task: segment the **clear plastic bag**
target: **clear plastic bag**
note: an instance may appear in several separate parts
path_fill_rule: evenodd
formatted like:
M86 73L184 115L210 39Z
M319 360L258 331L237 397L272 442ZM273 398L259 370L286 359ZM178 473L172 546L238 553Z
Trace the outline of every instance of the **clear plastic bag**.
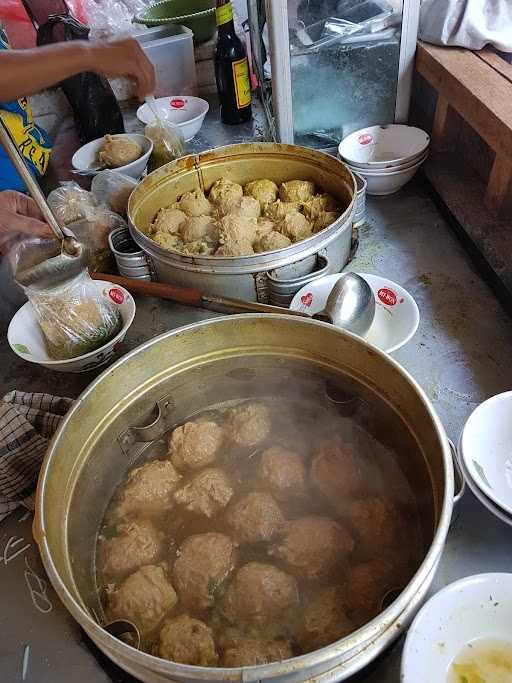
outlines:
M91 193L83 189L75 182L62 182L60 187L52 191L48 196L47 201L58 222L61 227L85 218L87 211L94 209L96 205L96 201Z
M112 339L122 328L122 320L119 310L101 295L97 285L90 277L86 271L82 271L79 275L52 288L43 289L25 288L25 292L35 312L44 337L49 355L56 360L61 360L75 358L96 350Z
M108 241L109 234L115 229L121 227L127 228L127 224L123 218L104 206L98 206L88 210L84 219L69 225L69 229L73 232L78 241L82 242L87 248L89 252L88 266L90 272L108 272L114 265L113 255L110 249Z
M117 171L111 170L105 170L98 173L94 178L92 182L91 189L92 194L96 202L100 205L104 205L117 214L126 218L128 202L131 193L137 184L136 180Z
M185 143L183 135L179 128L169 121L157 119L148 124L145 129L145 136L152 140L153 144L153 150L149 162L149 170L152 171L169 162L184 155L185 151Z

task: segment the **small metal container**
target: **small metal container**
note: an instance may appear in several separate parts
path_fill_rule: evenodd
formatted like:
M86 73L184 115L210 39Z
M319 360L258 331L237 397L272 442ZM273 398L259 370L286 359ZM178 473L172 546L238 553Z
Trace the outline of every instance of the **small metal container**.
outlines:
M354 177L356 181L356 187L357 185L355 207L353 217L353 226L357 227L365 223L366 219L366 194L367 180L357 173L353 172Z
M309 258L312 266L310 272L304 273L297 273L296 267L296 263L268 272L267 276L268 296L270 304L284 307L288 307L297 291L307 284L330 273L329 259L324 255L320 254L316 254Z
M114 255L119 272L123 276L130 278L152 280L152 269L148 258L135 242L132 238L127 228L121 227L111 232L108 239L110 248Z

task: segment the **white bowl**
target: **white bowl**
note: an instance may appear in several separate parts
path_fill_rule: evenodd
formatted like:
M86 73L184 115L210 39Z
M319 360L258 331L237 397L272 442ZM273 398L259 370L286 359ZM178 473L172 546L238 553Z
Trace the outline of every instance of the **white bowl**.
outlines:
M359 173L367 182L367 186L366 193L370 195L389 195L394 193L401 189L404 185L412 179L426 158L426 155L412 166L396 171L368 171L364 169L354 167L347 163L346 165L351 171Z
M343 160L358 167L373 169L395 166L419 157L426 151L430 141L429 135L420 129L410 126L399 124L392 124L385 126L373 126L356 131L344 139L339 146L339 153Z
M25 303L16 313L10 323L8 330L8 341L12 350L20 357L25 360L59 372L69 372L76 373L85 372L101 366L109 361L119 349L134 318L136 309L135 302L129 292L122 287L105 281L98 280L94 282L103 297L119 308L123 324L121 331L105 345L91 352L75 358L64 360L54 360L48 354L43 335L30 302Z
M367 281L374 294L376 303L375 318L365 338L370 343L387 353L391 353L397 350L407 343L413 336L418 328L420 316L416 302L406 290L396 283L382 277L370 274L357 273ZM312 315L322 310L325 306L328 296L341 274L335 274L320 278L311 282L296 293L290 304L290 308Z
M405 683L443 683L447 681L452 662L464 649L470 643L485 639L494 639L512 645L512 574L504 573L489 573L464 578L444 588L431 598L418 613L409 630L403 651L400 682Z
M150 156L153 149L153 144L151 140L143 135L139 134L126 133L124 134L115 134L115 137L124 137L132 140L138 143L143 150L143 155L129 164L113 169L136 179L140 178L146 168ZM104 142L104 136L88 143L77 150L73 156L71 161L73 168L79 171L84 172L88 175L95 176L98 172L89 169L98 165L98 153Z
M512 515L512 390L495 396L487 400L478 406L469 417L464 427L460 441L460 451L462 460L472 479L488 498L509 515Z
M201 128L204 119L209 109L209 105L207 101L198 97L188 96L171 96L156 99L156 106L160 117L165 120L169 120L180 129L186 142L192 140ZM137 117L142 123L147 124L154 120L154 114L146 102L137 109Z

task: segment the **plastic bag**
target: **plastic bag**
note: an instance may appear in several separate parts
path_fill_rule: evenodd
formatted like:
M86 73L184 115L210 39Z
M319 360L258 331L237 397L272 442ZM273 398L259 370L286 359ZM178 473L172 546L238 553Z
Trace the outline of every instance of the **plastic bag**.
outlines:
M86 217L87 211L94 209L97 203L93 195L82 188L74 181L62 182L60 187L52 191L47 197L47 201L60 226L67 225Z
M128 227L123 218L104 206L98 206L86 211L84 219L73 223L68 226L78 240L86 246L89 252L88 267L90 272L109 272L114 265L114 258L109 246L108 239L110 232L119 227Z
M78 135L82 144L102 137L107 134L124 133L124 122L118 103L107 80L92 72L84 72L64 80L60 84L73 110ZM63 15L56 15L49 18L48 22L39 28L37 34L37 45L43 45L52 44L57 42L73 40L87 40L89 29L72 17Z
M150 4L150 0L83 0L83 6L88 18L87 22L91 30L90 38L93 40L102 40L123 33L140 32L142 26L133 24L132 20L134 16L142 11Z
M55 287L42 290L26 287L25 292L35 312L44 337L49 355L56 360L70 359L92 352L110 341L122 328L122 320L119 310L107 300L103 298L96 283L91 279L86 271L82 271L78 276Z
M138 183L135 179L113 170L106 170L98 173L94 178L91 185L91 191L96 202L101 205L106 205L114 212L126 218L129 197Z
M144 135L153 141L153 150L149 162L149 171L152 171L169 162L184 155L185 149L185 144L183 135L179 128L169 121L155 119L146 126Z

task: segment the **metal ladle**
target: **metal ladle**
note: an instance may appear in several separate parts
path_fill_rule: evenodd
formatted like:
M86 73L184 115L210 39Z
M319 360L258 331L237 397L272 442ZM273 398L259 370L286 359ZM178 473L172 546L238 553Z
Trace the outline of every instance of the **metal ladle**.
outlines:
M21 177L51 230L60 244L60 252L56 249L39 249L37 257L33 250L28 249L26 254L25 263L19 263L15 276L16 281L23 286L48 287L76 276L87 264L87 250L84 245L77 240L71 231L65 228L61 229L46 200L38 184L28 169L20 152L4 122L0 119L0 140L16 170ZM41 262L36 262L41 256L46 259Z
M311 317L315 319L330 323L363 337L371 327L375 314L375 300L372 290L366 281L356 273L350 272L341 275L328 296L324 309Z

